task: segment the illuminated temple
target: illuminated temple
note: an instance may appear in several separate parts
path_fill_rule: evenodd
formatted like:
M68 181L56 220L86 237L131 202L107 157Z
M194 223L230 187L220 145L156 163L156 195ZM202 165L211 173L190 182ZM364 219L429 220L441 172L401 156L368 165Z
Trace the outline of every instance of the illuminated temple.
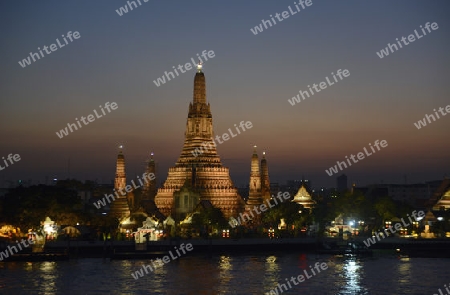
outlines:
M124 195L119 194L119 197L114 199L110 207L109 215L117 218L120 220L130 215L130 208L133 202L130 199L134 197L133 191L131 193ZM116 171L114 185L114 192L125 191L126 185L125 159L122 151L121 146L117 158L116 167Z
M250 178L249 185L249 194L246 205L246 211L252 210L255 206L259 207L261 204L266 203L271 199L270 188L270 183L267 162L265 158L265 152L263 152L263 156L260 163L258 159L258 155L256 150L256 146L254 146L254 151L251 160Z
M147 181L143 183L138 193L130 192L114 200L110 207L109 215L119 219L122 226L133 223L140 216L144 218L151 216L159 220L164 220L171 217L178 221L188 218L202 206L206 208L212 206L221 210L225 218L236 217L243 212L270 200L270 183L267 163L264 152L260 163L255 147L251 160L249 191L248 199L246 204L231 180L228 168L223 166L219 157L213 137L213 127L210 106L206 99L206 89L205 76L199 63L194 80L193 100L189 105L189 111L186 126L184 144L181 153L174 167L169 168L167 178L160 188L156 190L156 180ZM117 157L114 191L125 191L126 186L125 159L121 149ZM155 164L152 153L144 171L148 175L156 173Z
M194 80L193 100L189 105L189 111L186 125L184 145L180 155L174 167L169 168L167 179L157 192L155 199L156 207L166 216L182 216L193 211L198 204L203 201L209 202L213 206L220 209L226 218L237 215L244 210L245 204L231 180L228 168L222 165L213 140L213 127L210 106L206 99L206 89L205 76L202 70L201 64L199 64Z

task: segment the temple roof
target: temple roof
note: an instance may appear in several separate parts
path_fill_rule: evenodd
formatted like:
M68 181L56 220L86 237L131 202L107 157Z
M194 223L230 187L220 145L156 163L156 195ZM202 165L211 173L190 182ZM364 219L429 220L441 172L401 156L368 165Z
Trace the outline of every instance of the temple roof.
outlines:
M442 209L443 207L445 211L446 210L450 209L450 187L442 196L433 207L434 208L432 209L437 211Z
M312 194L309 191L304 182L303 182L293 200L292 201L300 204L303 205L304 208L309 208L313 207L316 203L312 198Z

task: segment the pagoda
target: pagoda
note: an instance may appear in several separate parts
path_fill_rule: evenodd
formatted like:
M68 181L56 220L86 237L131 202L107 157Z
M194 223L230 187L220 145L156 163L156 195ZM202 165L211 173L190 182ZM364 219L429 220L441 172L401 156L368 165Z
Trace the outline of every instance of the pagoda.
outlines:
M119 153L117 157L116 166L116 171L114 185L114 192L117 192L119 197L115 199L112 203L110 207L109 215L117 218L121 220L129 216L130 214L129 198L133 197L133 193L126 194L125 190L126 186L125 160L121 145L119 148ZM125 191L125 195L121 194Z
M261 185L261 181L260 164L258 159L258 155L256 150L256 146L254 146L254 150L251 161L251 166L249 186L249 194L248 199L246 205L246 210L251 211L255 206L258 207L260 206L262 202Z
M154 201L154 200L156 193L156 177L152 180L148 179L145 181L143 186L140 201L145 201L149 200ZM152 152L147 164L145 173L147 174L145 175L156 175L155 161L153 160L154 153Z
M268 203L271 199L271 195L270 182L268 168L267 161L265 157L265 152L263 152L263 155L261 161L261 193L262 199L264 203Z
M194 81L193 101L189 105L189 109L185 132L185 139L181 154L174 166L169 169L167 178L163 185L159 188L155 197L155 202L160 212L167 216L174 215L178 212L185 214L193 208L196 202L209 202L215 207L220 209L226 218L237 216L244 209L245 203L239 194L230 177L228 168L223 166L219 157L213 137L213 131L212 116L210 106L206 99L206 83L201 63L198 63Z

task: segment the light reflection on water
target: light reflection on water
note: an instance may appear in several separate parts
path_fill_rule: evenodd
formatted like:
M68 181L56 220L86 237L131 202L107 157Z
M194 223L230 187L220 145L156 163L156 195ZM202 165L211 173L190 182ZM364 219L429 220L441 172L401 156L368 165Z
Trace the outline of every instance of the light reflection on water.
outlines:
M362 265L362 261L355 258L350 258L343 261L343 271L344 285L338 294L368 294L366 288L362 286L361 279L364 275L364 271Z
M39 274L39 276L34 282L34 289L38 290L43 289L42 291L46 294L50 295L51 294L56 294L56 288L57 290L56 284L58 273L56 270L56 262L43 262L36 266L36 270Z
M271 253L256 255L219 255L215 256L197 255L180 258L156 269L138 280L133 279L131 273L138 270L145 264L149 264L150 260L133 260L113 261L98 259L83 259L70 261L22 263L16 262L0 263L0 294L42 294L46 295L61 294L163 294L174 295L265 294L291 278L302 274L305 268L311 275L310 268L317 262L326 262L329 268L300 283L281 294L357 295L399 294L419 295L436 293L438 288L448 282L447 267L449 260L443 259L399 259L395 257L360 258L323 255Z

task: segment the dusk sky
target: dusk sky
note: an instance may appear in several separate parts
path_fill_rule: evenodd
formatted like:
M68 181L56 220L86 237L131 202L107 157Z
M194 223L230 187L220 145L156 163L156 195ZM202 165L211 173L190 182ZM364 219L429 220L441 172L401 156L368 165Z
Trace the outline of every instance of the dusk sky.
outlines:
M236 186L248 184L253 145L257 145L259 154L266 151L271 182L283 183L289 179L308 178L314 186L335 187L337 175L330 176L324 171L352 154L356 154L377 140L387 140L388 146L339 172L358 185L377 183L404 183L406 177L408 183L438 180L450 175L450 115L443 116L419 130L414 124L439 108L450 105L450 3L444 0L428 1L359 1L313 0L311 5L255 35L249 30L278 13L296 9L293 1L205 1L148 1L121 16L115 11L128 3L122 0L92 1L0 1L0 138L0 167L5 166L2 158L11 153L20 155L21 160L0 171L0 187L8 187L8 181L27 180L44 183L46 178L68 178L70 158L70 178L97 180L101 183L110 183L114 177L118 146L123 143L128 180L142 174L150 152L154 152L158 167L158 184L166 179L168 168L174 165L182 149L189 103L192 99L195 69L183 73L158 87L152 82L176 65L189 63L204 51L214 51L215 56L204 63L208 101L211 105L215 135L221 135L241 121L251 121L254 127L219 145L217 149ZM351 75L292 106L287 100L316 83L324 82L340 69L347 69ZM81 117L101 111L106 102L117 102L118 108L62 138L55 134ZM63 40L69 31L79 32L79 37L24 67L18 63L40 49ZM382 58L376 54L398 39L413 34L415 29L423 36ZM424 35L421 29L428 22L436 22L439 28Z

